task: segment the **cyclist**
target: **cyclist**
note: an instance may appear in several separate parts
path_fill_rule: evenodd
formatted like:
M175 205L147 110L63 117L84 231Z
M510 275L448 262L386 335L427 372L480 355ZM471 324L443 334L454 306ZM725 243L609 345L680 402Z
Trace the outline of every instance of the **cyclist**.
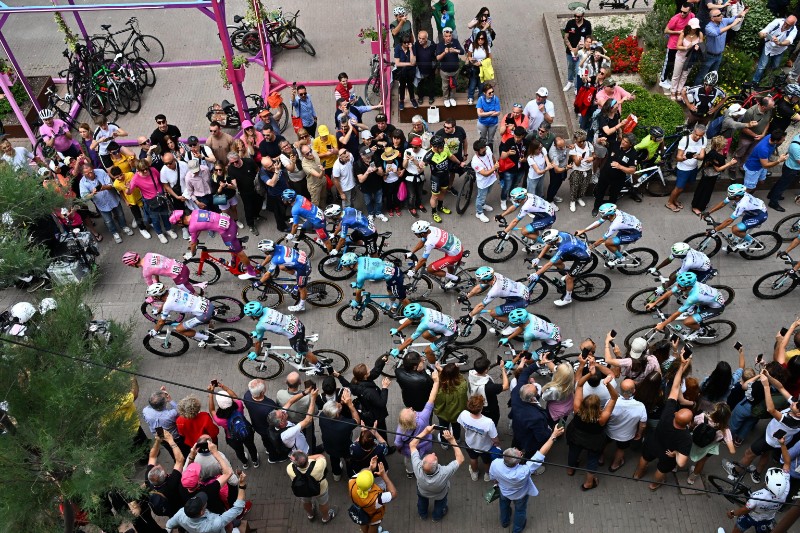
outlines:
M710 71L702 78L702 84L689 87L684 86L680 95L681 98L691 113L688 123L696 123L698 120L705 124L707 122L706 118L713 117L726 100L726 93L721 89L716 87L719 77L717 71ZM696 77L695 83L699 82Z
M255 301L251 301L244 305L244 315L258 320L255 330L251 332L254 342L254 350L247 355L253 361L261 351L264 335L268 332L275 333L289 339L290 345L299 357L304 357L311 368L301 368L309 375L323 374L330 365L326 362L320 362L316 355L310 351L305 334L305 326L295 315L286 315Z
M136 268L142 268L142 275L147 285L149 286L160 281L160 276L168 277L172 279L177 287L192 294L196 294L195 286L192 285L189 280L189 269L182 263L157 253L147 253L142 257L137 252L129 251L123 254L122 261L125 265ZM196 286L201 296L206 285L205 283L198 283ZM148 297L148 303L153 303Z
M188 338L195 338L198 342L198 346L202 348L206 346L206 342L209 337L206 331L195 331L198 326L209 323L214 315L214 306L211 301L201 296L193 294L177 287L173 287L167 290L166 286L162 283L154 283L149 285L146 291L147 296L164 303L161 307L161 314L155 326L148 333L150 337L157 335L166 323L170 312L181 313L191 317L178 325L175 331Z
M81 155L77 143L73 141L69 126L63 121L55 117L55 112L51 109L42 109L39 113L39 117L42 121L42 125L39 128L39 133L47 146L52 148L64 157L69 156L75 158Z
M649 134L642 139L638 144L634 145L634 149L638 152L639 168L644 169L656 166L660 162L665 150L664 136L666 135L661 127L655 126L649 129ZM633 201L639 202L643 201L637 188L630 187L629 195Z
M421 336L432 343L424 350L430 364L436 363L436 353L440 353L443 348L455 341L457 332L456 320L452 317L435 310L424 307L417 303L409 303L403 310L404 319L398 327L390 330L390 335L395 335L414 322L419 320L419 324L414 332L401 343L399 347L391 350L390 355L396 357L414 341Z
M479 303L466 315L460 318L461 323L470 323L475 321L475 317L482 312L484 308L497 298L504 298L503 304L492 309L488 312L493 319L503 324L507 322L506 316L517 309L524 309L529 303L529 291L526 285L495 272L493 268L486 266L481 266L474 272L478 283L466 294L466 299L488 290L483 300ZM502 330L502 335L509 335L515 328L508 326Z
M330 255L334 256L338 254L338 250L334 251L333 247L326 229L326 220L323 211L313 204L309 199L297 194L293 189L285 189L281 196L282 200L285 205L292 205L291 211L292 217L292 227L290 231L286 236L286 240L290 241L296 238L298 229L301 227L301 220L305 222L304 226L309 226L316 232L318 239L325 247Z
M668 300L673 294L682 293L685 298L683 305L677 311L655 326L655 330L662 331L667 325L675 320L683 313L693 311L682 323L694 332L685 340L692 340L702 333L701 325L702 321L721 315L725 308L725 300L722 294L716 289L697 280L697 275L692 272L683 272L676 277L676 282L671 289L660 296L654 302L647 304L646 309L651 310L664 301Z
M767 207L764 202L747 192L745 185L741 184L731 184L727 190L727 197L709 211L699 216L704 217L713 213L730 203L734 202L733 211L730 218L721 223L711 231L718 232L733 224L735 220L741 216L741 221L731 228L731 233L735 237L733 251L747 250L753 239L747 232L751 229L758 227L766 221L768 217Z
M523 336L523 352L529 352L532 344L536 340L541 341L541 349L553 353L560 345L561 339L560 332L560 328L554 324L546 321L524 309L516 309L509 314L509 321L514 327L511 333L506 337L500 339L500 344L506 345L513 339L522 334Z
M249 258L243 249L241 242L237 236L237 225L228 215L205 210L199 209L187 213L182 210L174 210L168 221L173 225L182 225L187 228L190 236L190 245L183 257L186 261L195 254L200 232L205 231L215 232L219 234L223 242L237 257L246 268L246 272L241 279L252 279L258 277L258 273L252 265Z
M265 283L279 271L283 270L296 274L296 285L298 289L300 298L298 304L287 308L291 312L306 311L305 304L307 297L307 286L311 271L311 265L305 252L294 248L276 244L271 240L265 239L258 242L258 249L266 255L260 266L266 267L266 271L261 278L253 283L253 287L258 287ZM239 275L241 279L246 279Z
M519 222L526 215L532 218L531 222L523 227L521 231L524 236L534 241L538 239L540 232L550 228L556 220L556 206L535 194L529 194L526 188L518 187L511 190L510 195L512 205L494 218L500 223L506 215L519 208L519 211L515 218L509 223L499 235L502 239L515 228Z
M611 224L602 237L589 245L592 249L604 242L607 252L603 254L606 259L606 266L613 267L625 258L620 250L620 245L634 243L642 237L642 224L637 218L630 214L617 209L616 204L610 203L602 204L598 211L600 218L582 230L577 231L574 235L579 236L598 227L607 221Z
M379 281L384 280L388 291L391 296L391 312L394 316L409 303L404 284L404 275L402 269L391 262L382 259L363 256L359 258L355 253L347 252L340 258L340 264L344 267L356 271L356 281L350 284L355 289L354 298L350 303L351 307L358 307L362 302L362 294L364 285L367 280Z
M648 272L653 275L658 275L659 270L669 264L677 258L681 258L681 266L675 271L670 274L668 284L673 285L677 276L684 272L691 272L695 274L699 282L703 283L712 277L713 271L710 258L705 254L699 251L692 249L686 242L677 242L672 246L670 255L655 267L648 269ZM656 289L656 293L660 296L666 289L662 286Z
M369 256L377 257L377 244L378 234L375 229L374 223L368 219L368 217L358 210L352 207L347 207L343 209L340 205L333 204L326 207L324 213L325 217L338 222L334 233L338 233L340 238L335 249L338 254L344 245L348 234L348 230L351 230L350 237L351 242L364 245Z
M545 245L538 257L531 261L531 266L536 267L540 261L552 246L557 246L557 250L548 261L529 277L529 281L534 282L545 272L554 266L560 271L565 271L564 261L569 260L573 261L565 277L566 291L563 297L553 302L559 307L569 305L572 301L572 293L574 286L574 280L591 260L591 255L585 242L572 235L553 229L547 229L541 236L542 241Z
M777 253L778 257L785 257L794 249L800 244L800 233L792 241L785 251ZM798 261L792 268L796 271L800 271L800 261Z
M461 161L454 155L450 152L449 148L445 146L445 139L438 135L431 138L430 145L430 149L423 158L423 162L429 166L431 170L431 196L430 203L432 210L432 217L435 222L440 223L442 219L439 213L450 214L451 210L443 206L442 194L446 192L450 180L451 162L455 167L464 168L467 164L467 160Z
M433 250L438 249L446 255L426 267L428 273L440 278L444 277L447 281L444 286L446 290L454 288L461 279L452 273L455 267L463 257L462 244L459 238L448 232L432 226L427 221L419 220L412 224L411 230L420 240L407 255L408 258L424 247L423 256L412 269L407 272L410 277L415 277L420 270L427 262L428 258Z

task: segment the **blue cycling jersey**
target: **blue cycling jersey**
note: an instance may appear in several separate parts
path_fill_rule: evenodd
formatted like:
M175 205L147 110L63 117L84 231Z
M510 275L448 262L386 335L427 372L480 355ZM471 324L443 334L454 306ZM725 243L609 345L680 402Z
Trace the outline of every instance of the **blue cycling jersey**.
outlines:
M311 224L314 229L318 229L325 228L325 219L323 211L321 210L308 199L299 195L296 198L291 211L295 224L300 224L302 219Z
M438 335L449 337L456 333L456 320L452 317L435 310L427 308L423 308L423 316L417 328L411 337L414 341L424 333L429 331Z
M281 245L277 245L274 250L268 268L269 273L274 273L281 266L289 268L293 270L307 270L310 266L306 252L294 248Z
M367 217L357 209L350 207L344 209L341 221L341 229L340 234L341 238L345 238L347 236L348 230L357 230L365 237L369 237L375 233L375 228L373 223L369 221Z
M714 308L719 308L724 306L725 300L722 294L716 289L703 283L697 282L687 296L683 304L678 310L683 313L687 311L692 307L696 305ZM676 283L672 289L672 293L678 293L680 290Z
M556 262L561 259L576 260L588 260L590 257L588 246L584 241L568 233L563 232L559 232L559 237L561 238L561 242L558 246L556 253L552 256L551 261Z
M369 280L374 281L378 281L382 280L387 281L393 278L396 273L396 267L388 265L383 259L365 256L358 258L358 268L356 280L356 288L363 289L365 282Z

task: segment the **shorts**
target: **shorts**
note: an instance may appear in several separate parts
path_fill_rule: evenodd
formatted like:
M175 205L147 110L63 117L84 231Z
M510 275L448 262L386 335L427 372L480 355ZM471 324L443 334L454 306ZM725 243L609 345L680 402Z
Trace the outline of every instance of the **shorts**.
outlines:
M612 242L616 245L625 244L629 244L638 241L642 235L641 231L635 230L620 230L617 235L612 238Z
M435 351L440 351L451 344L455 341L457 337L456 332L454 332L449 335L440 334L438 339L430 344L432 344L431 348Z
M437 195L441 192L445 191L448 187L449 183L449 176L445 175L440 176L432 173L431 176L431 192L433 195Z
M610 439L615 443L617 449L622 450L628 449L633 441L633 439L626 441L619 441L614 439Z
M555 215L548 215L541 213L537 213L534 217L531 223L530 223L525 226L526 231L531 232L537 231L541 230L546 229L553 225L556 219Z
M740 223L744 225L747 228L754 228L759 226L768 219L768 213L765 211L759 211L757 212L751 212L744 215Z
M394 297L403 300L406 298L406 289L404 283L404 275L401 269L397 268L394 276L390 279L386 280L387 291Z
M758 184L766 179L767 175L767 169L763 168L756 170L749 170L745 165L744 170L744 179L743 183L747 189L754 189Z
M705 283L705 281L711 278L714 271L713 269L708 271L694 270L690 270L688 271L695 274L698 282Z
M225 203L217 206L221 211L226 211L230 209L232 207L238 205L238 201L235 195L232 197L227 199Z
M208 324L214 316L214 306L212 302L209 302L208 308L206 310L202 315L196 316L196 315L184 321L182 324L186 329L194 329L198 326L202 324Z
M760 456L764 454L775 450L775 448L769 445L766 441L766 434L762 432L759 437L754 440L750 447L750 451L757 456Z
M747 531L752 527L756 533L767 533L771 531L775 522L774 518L760 521L753 520L748 513L737 518L736 523L737 527L743 532Z
M189 281L189 268L184 264L181 269L180 273L173 278L174 283L177 285L186 285Z
M519 297L521 298L514 298L506 299L503 304L495 308L495 313L500 316L504 316L508 314L513 310L527 307L528 303L529 303L527 299Z
M362 232L358 230L353 230L350 235L350 237L353 242L357 242L362 241L366 249L367 255L373 255L377 253L377 242L378 236L377 231L368 236L364 236Z
M705 320L721 315L725 309L724 305L718 308L714 308L706 306L699 306L696 312L691 316L694 318L695 322L700 323Z
M304 288L307 286L311 272L311 266L307 264L302 267L302 268L298 266L294 271L296 278L296 284L298 288Z
M327 241L329 240L329 236L325 227L324 226L319 228L314 228L314 230L318 237L323 241Z
M675 458L672 458L651 448L656 444L650 444L649 447L646 440L642 450L642 458L649 463L650 462L657 459L657 468L659 472L666 474L672 471L677 465ZM654 438L651 437L651 443Z
M693 183L696 179L698 173L698 169L684 170L676 169L676 175L677 177L675 186L676 188L685 189L687 185Z
M317 496L311 497L299 497L300 501L304 503L312 503L316 502L318 506L323 506L327 504L329 500L329 491L325 491L325 492Z
M484 451L474 450L470 448L467 448L467 454L471 460L476 460L480 458L484 464L488 465L492 462L491 453Z
M290 345L297 354L302 356L306 354L309 350L307 341L305 337L305 325L298 321L298 329L295 335L290 338Z
M462 258L464 252L460 252L456 255L446 255L438 260L432 263L429 267L432 272L443 270L445 268L452 265L456 265Z
M231 252L236 253L242 252L243 248L241 243L237 236L237 225L233 225L220 234L221 239L222 237L223 242L228 248Z
M585 268L585 267L591 263L591 258L586 258L584 259L574 259L570 267L567 271L568 275L574 277L578 276ZM564 260L568 260L568 258L564 258Z

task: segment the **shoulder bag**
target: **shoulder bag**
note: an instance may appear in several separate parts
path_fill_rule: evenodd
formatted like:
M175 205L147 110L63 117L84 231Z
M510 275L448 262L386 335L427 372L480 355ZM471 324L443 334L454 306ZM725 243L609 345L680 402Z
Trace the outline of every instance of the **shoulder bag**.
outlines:
M152 211L165 211L169 209L170 205L169 196L164 191L162 186L161 192L157 192L155 196L150 199L146 199L149 207ZM158 191L158 185L155 180L152 173L152 169L148 169L149 175L156 191Z

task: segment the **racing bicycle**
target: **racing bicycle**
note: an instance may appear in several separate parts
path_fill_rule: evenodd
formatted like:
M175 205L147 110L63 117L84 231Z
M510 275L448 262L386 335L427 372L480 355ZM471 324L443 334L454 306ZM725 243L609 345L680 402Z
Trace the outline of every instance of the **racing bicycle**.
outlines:
M718 344L728 339L735 334L737 327L732 321L721 319L714 319L702 322L699 332L694 332L680 323L692 314L693 309L686 313L682 313L677 319L666 326L663 331L656 330L654 326L645 326L636 329L625 338L624 344L629 349L633 339L637 337L643 337L649 344L658 340L669 340L674 333L681 341L704 346L710 346ZM656 308L652 316L662 322L667 318L661 309Z
M463 215L470 205L473 191L476 185L476 175L474 169L468 166L465 170L463 182L459 190L456 202L456 211L459 215Z
M240 260L236 253L226 249L210 249L206 246L200 244L196 247L200 252L200 256L186 260L185 263L190 271L189 278L190 282L194 284L203 282L207 285L211 285L215 283L220 279L221 269L225 269L233 275L237 277L246 272L246 267ZM260 264L266 257L262 255L249 255L252 265ZM230 255L230 260L215 256L214 254L223 254L226 253ZM248 241L249 236L245 236L239 239L243 245Z
M393 298L393 295L385 294L373 294L368 291L362 291L362 302L354 307L349 303L344 304L337 312L336 317L339 324L347 328L356 330L369 328L376 323L379 317L379 311L393 319L403 319L402 308L398 307L394 313L390 304L376 300ZM413 301L433 310L442 311L441 305L433 300L422 298Z
M730 231L716 232L713 227L717 226L717 222L709 214L702 218L712 228L704 233L698 233L687 237L684 241L693 248L704 253L709 257L716 255L722 246L723 239L727 242L726 253L734 253L733 248L736 244L732 240L732 235ZM747 233L753 238L748 248L737 252L744 258L750 260L759 260L771 256L778 250L782 243L782 237L775 231L765 230Z
M259 301L264 307L277 308L284 300L285 296L292 298L295 303L299 302L300 296L294 275L287 275L270 278L267 282L256 287L251 284L244 288L242 292L242 297L246 302L253 301ZM307 284L307 302L316 307L333 307L343 299L343 290L337 285L328 281L312 281Z
M214 319L218 321L229 323L239 322L244 315L244 304L239 300L228 296L220 295L206 298L214 304ZM163 302L159 301L154 301L150 302L146 300L141 303L140 309L143 316L149 321L154 323L158 321L159 319ZM168 319L172 322L182 322L185 316L184 313L170 312Z
M131 49L134 56L143 58L149 63L157 63L163 61L165 53L163 45L159 39L151 35L141 33L137 17L131 17L126 23L126 28L112 33L110 24L104 24L100 26L106 33L94 35L90 39L92 45L96 51L107 57L114 57L120 54L127 55ZM113 36L130 32L125 41L120 45Z
M151 353L164 357L174 357L182 355L188 351L190 345L188 338L175 331L178 322L166 324L163 331L154 336L146 335L143 340L144 347ZM241 330L229 327L209 328L205 332L208 336L205 346L224 353L235 354L247 351L252 345L252 340L250 336Z
M295 351L289 346L275 346L268 342L263 342L261 353L252 359L248 356L242 357L238 364L239 369L242 374L251 378L268 380L276 378L283 373L286 363L298 371L312 376L317 374L316 367L305 362L305 358L295 353L288 353ZM335 350L323 349L313 349L314 344L319 340L319 334L312 334L305 337L309 348L321 363L329 365L330 371L334 370L340 373L346 372L350 365L350 359L343 353Z
M662 277L657 271L653 276L658 278L661 284L657 287L640 290L633 294L626 302L626 308L631 312L635 314L648 314L651 312L646 309L646 305L652 303L666 291L671 288L667 286L669 278ZM727 306L735 298L735 292L733 288L725 285L710 285L719 291L724 295ZM685 297L681 291L675 295L677 304L682 305ZM717 269L712 269L711 277L706 281L709 281L718 275ZM658 307L663 308L666 302L662 302Z
M473 344L478 342L484 338L490 329L495 336L500 336L506 327L515 327L506 322L502 322L489 316L489 307L482 310L470 323L460 323L458 329L458 335L457 344ZM473 306L465 294L458 297L458 302L462 304L461 311L468 313L473 309ZM536 316L545 321L550 322L549 318L541 314L536 314ZM473 329L475 333L473 336Z
M624 274L629 275L636 275L644 273L658 262L658 255L656 251L652 249L644 247L638 247L626 249L627 244L620 244L618 249L623 256L623 260L618 260L614 266L609 266L608 261L616 258L607 250L602 250L598 251L596 247L588 246L593 255L598 255L604 260L604 266L611 270L615 269ZM583 239L588 245L588 238L586 234L582 234L579 238Z
M800 235L800 213L794 213L796 214L789 215L783 218L775 224L773 230L779 234L783 242L791 241L799 235ZM800 195L795 196L795 203L800 202Z
M351 278L355 274L355 270L348 268L342 266L340 258L347 252L352 252L359 256L367 256L367 251L365 246L351 241L347 235L345 244L337 257L330 257L319 261L317 268L321 275L329 280L339 281ZM396 264L400 263L405 260L406 255L410 250L397 248L384 251L387 239L392 235L392 232L388 231L378 234L377 251L377 255L382 259L390 261ZM329 258L335 258L336 260L330 262Z
M474 361L482 357L486 357L486 352L479 348L472 346L464 346L453 342L434 352L436 358L436 362L443 367L450 363L455 364L462 373L467 372L473 368ZM422 359L427 360L424 351L425 348L430 346L430 342L424 339L424 342L412 343L397 356L392 360L388 361L381 372L385 376L395 379L395 372L403 363L403 359L410 353L417 353ZM393 344L401 344L406 336L401 332L397 332L393 337ZM418 347L420 350L413 349Z
M464 260L469 257L471 251L465 250L462 255L462 259L458 263L454 265L453 275L457 276L458 280L453 288L449 289L444 287L449 281L445 278L427 274L423 268L414 275L410 284L406 285L406 290L410 299L416 299L429 297L432 292L434 284L438 285L443 292L454 291L459 293L468 291L477 283L474 272L478 269L474 267L467 269L464 268ZM413 255L408 261L407 268L404 268L407 274L417 261L417 257Z
M795 260L790 257L788 253L783 253L778 256L790 267L786 269L773 272L766 274L757 280L753 287L753 293L758 297L764 299L776 299L786 295L793 291L800 282L800 277L794 268Z
M750 487L743 483L743 479L750 474L750 469L736 462L732 462L734 466L738 469L737 475L729 475L725 478L714 475L709 475L707 479L714 489L734 505L744 506L751 495Z
M602 274L591 273L587 274L582 273L575 277L572 297L577 301L592 301L600 299L610 290L611 282L609 278ZM556 270L564 275L560 277L552 277L544 273L535 281L530 281L530 276L516 280L528 284L529 294L529 305L540 302L547 294L549 290L548 283L552 285L562 296L566 293L566 271L562 271Z

